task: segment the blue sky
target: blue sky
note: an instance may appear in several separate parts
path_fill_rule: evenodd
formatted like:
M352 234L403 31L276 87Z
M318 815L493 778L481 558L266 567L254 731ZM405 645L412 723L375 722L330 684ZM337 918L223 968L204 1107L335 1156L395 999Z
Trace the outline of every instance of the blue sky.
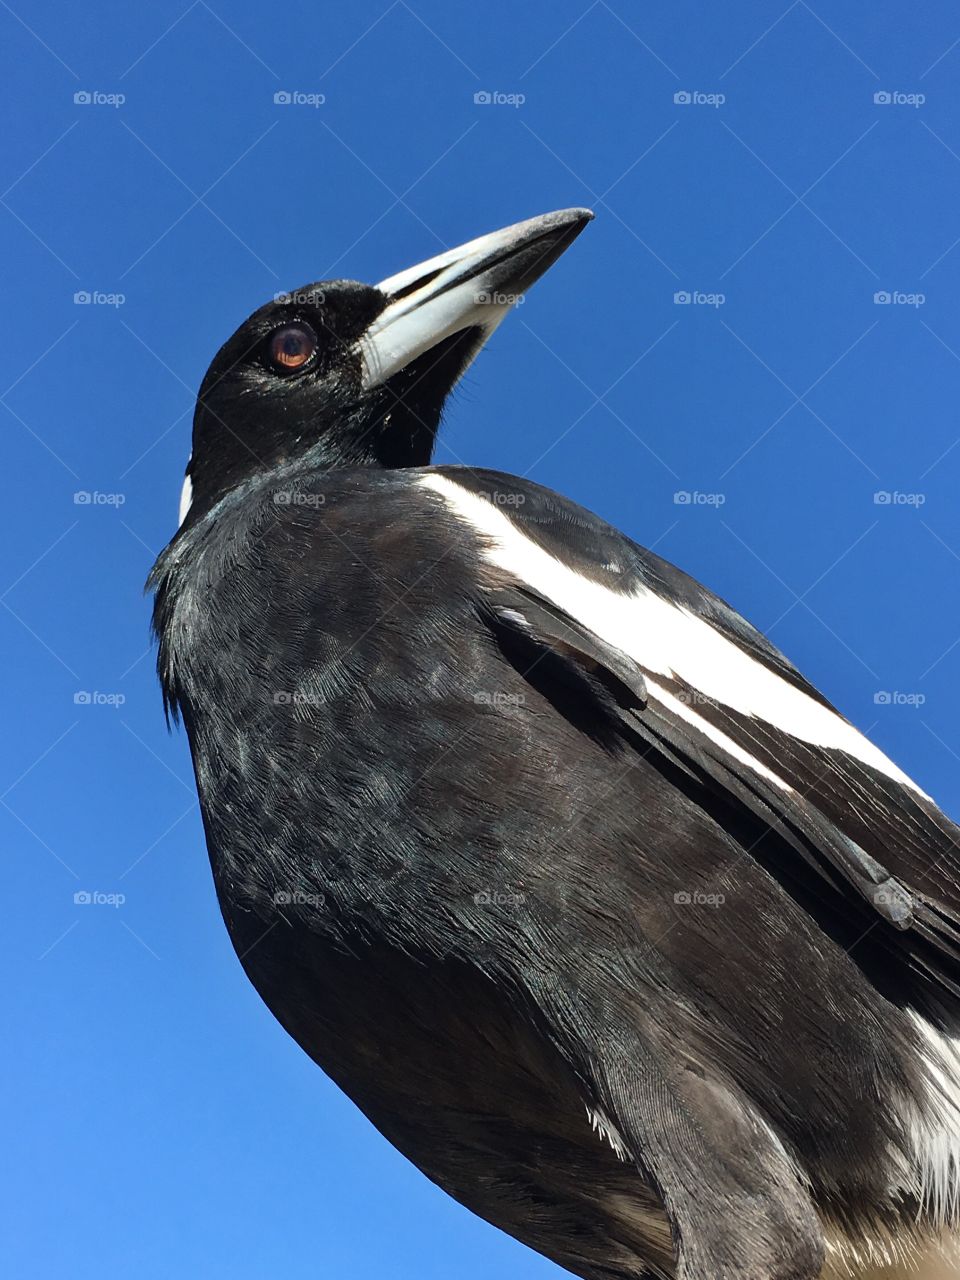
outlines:
M960 815L960 503L960 43L960 17L944 2L913 11L887 0L777 4L544 0L453 6L433 0L265 5L250 0L33 6L0 0L5 138L0 184L6 532L0 547L0 619L9 711L0 749L0 821L6 866L3 1207L0 1270L19 1277L375 1277L550 1277L559 1271L454 1205L386 1144L275 1024L241 973L221 923L208 871L185 739L164 730L140 585L174 527L195 390L216 347L250 311L277 291L335 274L373 281L457 242L551 208L586 203L598 218L502 328L465 380L450 411L439 456L527 474L587 505L729 598L954 816Z

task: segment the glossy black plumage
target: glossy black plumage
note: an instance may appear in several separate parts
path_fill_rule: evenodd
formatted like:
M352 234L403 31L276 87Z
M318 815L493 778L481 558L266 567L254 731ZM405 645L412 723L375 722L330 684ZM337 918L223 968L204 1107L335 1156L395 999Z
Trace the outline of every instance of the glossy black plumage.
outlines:
M928 1234L951 1215L923 1186L924 1134L950 1130L953 1113L933 1092L918 1015L943 1035L958 1033L957 829L922 795L853 753L804 741L640 660L533 578L492 559L489 538L443 498L442 483L495 508L515 534L620 604L644 592L697 620L827 714L826 703L761 635L698 584L560 496L498 472L420 466L445 394L483 335L472 326L440 339L437 363L366 393L356 345L384 305L361 285L331 287L333 341L310 382L272 386L262 367L242 367L244 330L208 378L194 438L195 507L154 570L161 681L189 733L214 877L227 926L247 973L281 1023L398 1147L462 1203L588 1280L649 1276L743 1280L810 1280L821 1271L825 1232L857 1242ZM420 389L407 465L383 464L390 417ZM255 448L261 420L269 447L256 459L207 457L214 420ZM290 404L307 405L313 394L319 411L290 431ZM948 1157L936 1196L954 1198ZM281 321L270 311L255 341Z

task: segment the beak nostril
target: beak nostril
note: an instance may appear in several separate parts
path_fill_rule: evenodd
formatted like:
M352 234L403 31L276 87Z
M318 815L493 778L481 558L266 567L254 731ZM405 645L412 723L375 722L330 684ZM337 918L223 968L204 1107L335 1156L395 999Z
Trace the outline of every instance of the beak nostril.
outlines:
M405 297L428 284L436 278L445 267L440 266L435 269L409 282L389 295L389 300L393 302Z

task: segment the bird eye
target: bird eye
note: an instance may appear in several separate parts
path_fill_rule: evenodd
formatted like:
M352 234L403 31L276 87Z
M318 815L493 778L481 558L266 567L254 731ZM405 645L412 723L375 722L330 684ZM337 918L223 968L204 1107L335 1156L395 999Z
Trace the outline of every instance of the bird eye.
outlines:
M296 370L302 368L312 357L317 347L317 335L307 324L298 324L284 327L274 332L270 339L269 347L270 359L277 368L284 370Z

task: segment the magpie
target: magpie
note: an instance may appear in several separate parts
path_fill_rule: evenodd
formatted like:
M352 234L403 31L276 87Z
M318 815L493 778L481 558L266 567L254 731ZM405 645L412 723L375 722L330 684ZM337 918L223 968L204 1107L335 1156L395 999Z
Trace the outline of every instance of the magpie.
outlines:
M459 1202L584 1280L805 1280L917 1257L955 1232L960 1200L960 831L921 789L835 709L766 638L712 592L578 505L529 480L487 469L430 464L443 409L452 388L514 303L568 247L593 215L575 208L533 218L450 250L372 286L341 280L308 284L257 309L216 354L199 390L178 531L151 571L159 673L168 717L186 725L219 905L245 972L282 1026L398 1149Z

